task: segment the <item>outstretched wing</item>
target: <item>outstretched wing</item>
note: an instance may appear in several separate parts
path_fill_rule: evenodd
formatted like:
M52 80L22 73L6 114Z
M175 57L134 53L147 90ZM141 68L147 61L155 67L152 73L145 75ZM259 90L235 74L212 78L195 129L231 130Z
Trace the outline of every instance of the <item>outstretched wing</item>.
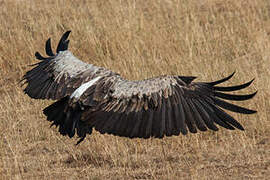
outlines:
M234 91L242 89L249 86L253 80L241 85L226 87L215 86L230 79L234 74L218 81L207 83L191 82L195 77L168 76L140 81L119 81L110 88L107 99L99 102L96 110L90 109L82 114L82 120L102 133L106 133L133 138L136 137L142 138L157 137L161 138L165 135L167 136L183 134L187 134L188 130L192 133L196 133L198 129L202 131L209 129L216 131L218 130L217 124L225 128L232 130L236 128L244 131L244 129L241 124L223 110L221 108L231 111L244 114L251 114L257 112L252 110L229 103L222 99L240 101L251 99L256 93L245 95L234 95L223 93L226 91ZM93 98L90 102L85 96L84 104L93 103Z
M71 95L74 91L84 83L88 82L98 76L105 76L114 73L110 71L103 68L94 66L94 65L83 62L74 56L68 49L69 40L67 39L71 31L67 31L61 38L58 45L56 50L56 54L53 53L51 46L50 38L46 41L46 45L45 49L46 53L49 57L44 57L38 52L35 53L36 58L42 62L34 64L35 67L29 71L24 75L22 80L23 84L28 83L24 91L27 94L32 98L39 99L52 99L54 100L63 98L63 97Z

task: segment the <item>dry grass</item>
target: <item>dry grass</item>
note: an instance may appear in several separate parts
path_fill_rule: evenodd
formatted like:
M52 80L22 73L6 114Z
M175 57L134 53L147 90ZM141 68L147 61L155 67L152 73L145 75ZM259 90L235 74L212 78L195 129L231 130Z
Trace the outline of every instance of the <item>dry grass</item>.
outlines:
M270 175L270 97L270 2L266 0L200 0L133 0L129 1L115 0L70 1L58 0L29 1L23 0L0 0L0 140L0 179L191 179L267 179ZM70 46L75 55L84 60L97 65L104 66L122 74L125 78L138 79L164 74L196 75L201 80L212 80L221 78L237 69L233 83L246 82L255 76L256 80L248 92L256 90L260 91L253 100L243 103L246 107L257 109L258 113L250 116L233 114L246 128L246 132L221 130L217 133L209 132L192 135L167 138L160 140L131 140L108 135L101 135L96 132L79 146L74 146L76 140L60 136L55 128L49 128L49 124L42 113L42 109L51 102L34 100L24 95L17 83L23 74L30 68L26 65L36 62L33 55L36 50L43 51L45 40L52 36L54 48L63 31L72 30Z

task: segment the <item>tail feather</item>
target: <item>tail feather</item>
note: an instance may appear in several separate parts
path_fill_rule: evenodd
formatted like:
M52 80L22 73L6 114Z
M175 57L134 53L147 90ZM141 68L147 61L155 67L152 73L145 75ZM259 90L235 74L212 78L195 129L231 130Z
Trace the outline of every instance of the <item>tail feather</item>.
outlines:
M79 110L74 110L70 108L67 113L64 124L63 125L60 133L63 135L67 135L66 134L71 138L75 135L75 128L77 128L77 125L81 117L81 111Z
M47 120L50 121L57 121L54 123L59 122L56 125L58 126L61 121L61 119L62 116L59 115L64 115L65 117L65 113L64 111L66 107L67 99L68 98L64 98L52 104L44 109L43 112L47 117Z
M65 136L68 135L71 139L75 134L77 131L77 135L81 138L78 142L77 144L78 144L82 141L83 141L86 136L86 134L91 134L92 132L92 127L88 126L81 121L80 122L82 112L78 105L76 108L74 108L68 107L68 97L66 97L52 104L44 109L43 111L46 116L48 121L52 122L51 126L55 126L60 128L59 129L60 134Z
M75 132L76 125L77 123L80 119L80 112L72 109L73 108L67 107L68 99L67 97L64 98L54 103L47 107L43 110L44 114L47 116L47 120L53 122L51 126L55 125L57 128L59 125L59 131L63 136L68 135L70 138L74 136Z

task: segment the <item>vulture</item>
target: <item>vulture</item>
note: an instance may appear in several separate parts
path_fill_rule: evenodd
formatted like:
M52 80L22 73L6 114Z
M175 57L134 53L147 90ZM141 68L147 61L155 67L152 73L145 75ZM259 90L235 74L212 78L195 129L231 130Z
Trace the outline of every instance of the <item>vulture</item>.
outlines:
M33 65L34 67L25 74L21 81L21 85L25 85L24 92L33 99L46 99L57 100L43 110L47 120L52 122L51 126L59 127L60 134L72 138L76 133L79 138L77 145L84 140L87 134L91 135L93 128L103 134L105 133L130 138L161 138L168 136L191 133L197 133L198 130L203 131L211 130L218 131L218 125L227 129L232 130L236 129L244 130L242 125L224 110L227 110L243 114L252 114L257 112L231 103L225 100L240 101L244 101L253 98L258 91L251 94L243 95L238 95L226 93L243 89L247 87L252 83L254 79L246 83L232 86L221 86L219 85L233 77L234 73L222 79L211 82L192 82L197 77L191 76L166 75L142 80L131 81L124 78L119 74L105 68L86 63L80 60L71 53L68 49L69 42L68 37L71 31L67 31L62 36L56 49L56 54L52 51L50 38L46 41L45 50L47 57L43 57L39 52L35 52L35 58L41 61Z

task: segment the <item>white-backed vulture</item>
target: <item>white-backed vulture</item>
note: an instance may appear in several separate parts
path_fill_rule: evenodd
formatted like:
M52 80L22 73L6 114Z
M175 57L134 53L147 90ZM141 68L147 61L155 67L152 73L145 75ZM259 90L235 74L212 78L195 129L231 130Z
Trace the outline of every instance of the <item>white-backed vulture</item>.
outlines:
M251 114L257 112L252 110L232 104L223 100L245 101L252 98L256 93L245 95L234 95L223 92L234 91L246 88L254 81L252 80L244 84L228 87L216 86L230 79L234 74L217 81L211 82L192 82L196 78L192 76L164 76L148 79L136 81L130 81L123 78L118 74L107 69L83 62L74 56L68 49L69 40L67 39L71 31L67 31L60 40L55 55L51 48L50 38L47 40L45 49L48 57L41 56L37 51L35 55L40 62L23 76L22 82L28 84L23 91L32 98L39 99L51 99L57 101L44 109L43 111L47 118L52 124L59 127L59 132L63 135L68 135L71 139L76 133L80 138L77 144L84 140L87 134L91 134L93 128L101 133L105 133L132 138L146 138L155 137L160 138L168 136L191 133L196 133L198 128L201 132L210 129L215 131L219 130L216 124L230 130L237 129L244 130L241 124L222 109L244 114Z

